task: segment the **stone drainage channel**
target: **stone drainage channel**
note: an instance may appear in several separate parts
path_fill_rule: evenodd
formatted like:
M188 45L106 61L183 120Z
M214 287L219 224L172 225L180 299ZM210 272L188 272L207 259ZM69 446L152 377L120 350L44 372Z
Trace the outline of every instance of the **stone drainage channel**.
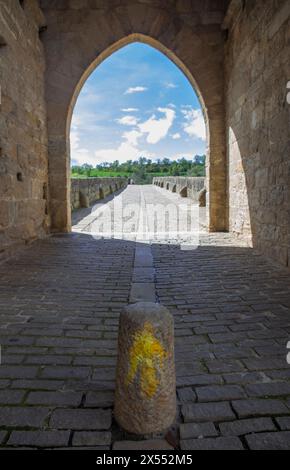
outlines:
M138 220L139 220L136 238L136 244L134 264L132 278L131 293L130 291L129 303L144 302L158 302L155 285L155 272L151 247L151 243L144 243L145 233L147 225L147 215L145 199L143 194L141 191L141 202Z

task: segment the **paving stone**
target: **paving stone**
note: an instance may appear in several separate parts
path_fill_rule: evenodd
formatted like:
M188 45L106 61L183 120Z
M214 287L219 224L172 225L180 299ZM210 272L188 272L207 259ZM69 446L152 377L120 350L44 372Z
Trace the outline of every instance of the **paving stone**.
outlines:
M225 402L220 403L212 403L188 404L182 406L182 413L185 422L217 422L221 421L232 420L236 418L229 404Z
M32 405L45 405L68 406L79 406L81 402L83 393L79 392L70 392L64 391L62 392L58 391L54 392L48 391L36 391L34 392L30 392L26 399L26 403Z
M254 397L281 396L286 395L284 396L290 395L290 382L270 382L272 383L256 384L246 385L246 391L249 396Z
M10 380L6 379L0 379L0 390L7 388L10 384Z
M85 403L85 407L109 407L113 405L114 401L114 394L112 391L108 390L109 391L101 391L97 392L97 391L87 393Z
M276 418L276 422L277 422L279 426L282 431L287 430L289 430L290 432L290 416L288 417L282 417Z
M62 388L64 384L64 382L59 380L47 380L43 379L31 380L25 380L19 379L21 380L13 380L11 386L11 388L17 389L40 390L58 390Z
M222 384L223 380L221 376L212 374L203 374L205 375L200 375L185 377L177 377L176 379L177 387L185 386L189 386L191 385L193 386L213 384Z
M25 393L24 391L19 391L8 389L6 390L0 390L0 405L13 405L20 404L23 400Z
M256 418L254 419L249 419L239 420L232 422L222 423L219 425L222 435L229 436L238 436L245 435L251 433L263 432L268 431L275 431L276 427L273 422L270 418Z
M0 426L4 427L41 427L49 413L49 409L44 407L9 407L0 407Z
M108 368L102 368L94 369L93 375L92 376L92 380L95 381L102 381L115 380L116 374L116 369L107 367Z
M146 282L140 283L134 282L132 285L131 289L130 298L130 303L143 302L141 301L151 302L155 303L156 301L155 284L152 282Z
M82 447L91 446L103 446L110 445L111 443L111 433L109 432L85 432L79 431L81 432L75 432L73 436L72 445L75 446L84 446Z
M286 360L285 361L285 357L277 357L275 358L266 358L256 359L252 358L243 360L248 370L253 370L253 371L257 370L259 371L263 370L282 369L288 369L289 367Z
M196 439L182 440L180 443L181 449L185 451L188 450L243 450L244 448L240 440L236 437L229 437L225 438L222 437L218 438L214 438Z
M72 367L52 366L48 366L43 369L42 373L42 377L45 378L58 378L63 379L76 378L83 379L81 378L86 378L90 375L91 369L87 367Z
M265 433L257 434L253 434L246 436L246 440L248 445L251 450L290 450L290 431L284 431L286 432Z
M0 445L5 441L7 434L7 432L5 431L0 431Z
M24 446L29 447L29 446L46 448L53 447L60 447L67 446L69 441L70 435L70 431L13 431L9 438L7 445L9 446L22 447Z
M179 388L178 391L178 396L180 403L195 402L196 400L196 395L192 388L190 387L187 387L183 388Z
M197 397L199 402L224 401L222 400L228 401L247 397L244 391L240 386L234 385L220 385L222 386L217 386L197 387L196 390Z
M269 399L249 399L247 400L243 400L233 401L232 405L234 409L240 418L245 418L255 416L273 416L289 412L286 406L282 401Z
M112 415L110 410L77 409L76 409L58 409L52 413L50 424L51 429L64 429L87 430L105 430L109 429L111 425Z
M213 423L183 423L181 424L180 425L180 437L182 440L186 439L206 437L211 437L218 436L218 432L215 427Z
M211 361L206 361L206 365L211 373L219 373L236 372L245 371L245 368L241 362L237 360L228 360L222 361L215 360Z
M116 441L113 445L113 450L173 450L173 448L167 441L163 440L149 440L145 441Z
M3 378L13 379L14 378L18 379L21 378L35 378L37 375L39 370L38 367L26 366L20 365L22 366L5 365L1 365L0 370L0 377Z
M25 364L32 364L49 365L53 366L54 365L67 365L71 364L72 360L72 357L68 356L48 355L45 356L41 355L35 356L37 355L33 356L27 356L25 359Z
M242 373L224 374L223 377L226 383L231 384L240 384L245 385L243 384L258 383L267 380L268 383L271 379L264 374L265 373L255 372L240 372Z

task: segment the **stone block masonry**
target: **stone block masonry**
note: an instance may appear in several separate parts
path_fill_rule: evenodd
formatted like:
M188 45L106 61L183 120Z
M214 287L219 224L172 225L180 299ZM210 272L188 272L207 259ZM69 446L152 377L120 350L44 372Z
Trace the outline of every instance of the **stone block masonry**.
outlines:
M290 244L289 232L290 220L289 177L290 173L289 138L290 106L287 102L287 84L290 78L289 45L290 15L290 2L286 0L269 0L265 2L257 0L245 2L235 1L236 9L229 13L224 24L229 32L225 50L226 106L226 114L228 134L229 228L238 238L252 239L253 246L285 266L289 266Z
M24 244L34 239L43 237L49 232L48 195L48 167L46 117L46 110L44 86L45 63L43 49L39 36L39 31L44 23L44 17L36 1L26 1L24 9L18 0L0 1L0 157L0 257L3 252L14 251L16 245Z
M162 188L166 189L183 197L188 197L192 199L195 203L199 203L200 198L201 194L205 189L205 185L206 181L204 177L154 177L153 180L153 184Z
M126 187L127 183L127 178L117 177L113 178L93 178L77 179L73 178L71 182L71 204L72 210L84 207L88 207L98 200L102 199L107 196L121 189Z

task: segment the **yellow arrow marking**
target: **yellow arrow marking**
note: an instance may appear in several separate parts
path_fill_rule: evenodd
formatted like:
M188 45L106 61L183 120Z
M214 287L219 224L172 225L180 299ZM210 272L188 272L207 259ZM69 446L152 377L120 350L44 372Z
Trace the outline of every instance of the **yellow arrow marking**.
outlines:
M154 396L157 390L159 383L157 371L163 368L164 359L166 358L167 354L162 345L154 335L154 329L150 323L145 323L143 329L135 333L133 343L129 352L129 359L130 365L127 377L127 383L133 383L133 382L139 370L140 372L140 386L141 392L145 397L150 398Z

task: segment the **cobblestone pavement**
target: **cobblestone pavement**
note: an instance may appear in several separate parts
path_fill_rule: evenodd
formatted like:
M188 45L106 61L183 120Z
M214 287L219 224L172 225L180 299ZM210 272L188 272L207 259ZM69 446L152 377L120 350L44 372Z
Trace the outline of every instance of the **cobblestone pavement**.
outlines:
M169 443L161 436L150 436L150 440L139 442L119 429L112 417L117 332L119 312L129 300L133 283L153 286L158 300L174 314L176 331L176 367L177 377L179 445L181 449L290 449L290 366L286 362L287 343L290 339L290 294L289 271L274 266L245 246L239 246L226 234L200 234L199 246L193 249L186 236L145 240L144 217L148 221L147 207L151 202L184 204L181 198L158 188L133 186L119 195L128 209L133 201L139 206L135 214L124 213L123 238L99 238L100 221L107 224L107 215L101 211L98 203L92 211L82 210L74 215L74 233L36 242L15 258L0 266L0 343L2 347L2 363L0 367L0 445L6 447L41 448L154 449L169 449L176 439L174 429ZM146 275L136 267L136 253L152 256L152 267ZM120 213L116 213L118 220L116 234L120 229ZM106 202L106 207L112 206L116 200Z

